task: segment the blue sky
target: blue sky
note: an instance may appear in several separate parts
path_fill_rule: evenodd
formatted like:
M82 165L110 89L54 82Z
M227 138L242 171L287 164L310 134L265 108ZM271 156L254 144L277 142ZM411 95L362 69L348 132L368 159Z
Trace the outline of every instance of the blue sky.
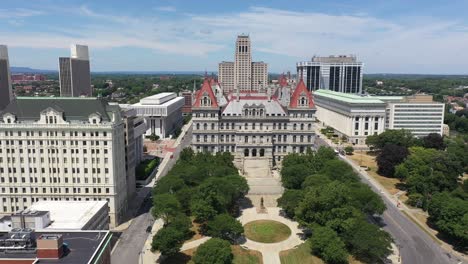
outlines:
M57 69L58 56L69 56L69 46L73 43L89 45L92 71L185 71L216 71L218 61L232 61L236 34L249 33L252 40L254 61L267 61L270 72L295 71L295 62L310 59L312 55L353 54L365 63L365 73L418 73L441 74L468 74L468 1L406 0L360 0L339 1L291 0L287 1L273 0L220 0L216 1L200 0L77 1L69 0L2 0L0 11L0 43L9 45L10 61L11 66L25 66L43 69Z

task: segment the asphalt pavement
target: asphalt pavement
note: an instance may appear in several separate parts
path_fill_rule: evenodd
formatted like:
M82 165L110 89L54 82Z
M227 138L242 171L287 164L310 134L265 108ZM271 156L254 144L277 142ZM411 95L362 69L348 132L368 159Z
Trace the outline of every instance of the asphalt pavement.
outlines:
M130 225L122 234L119 240L115 246L111 254L111 264L131 264L138 263L138 258L140 257L140 253L148 236L146 229L148 226L152 226L154 220L150 212L151 206L150 195L150 191L147 196L148 198L144 200L139 209L136 213L136 217L132 221Z

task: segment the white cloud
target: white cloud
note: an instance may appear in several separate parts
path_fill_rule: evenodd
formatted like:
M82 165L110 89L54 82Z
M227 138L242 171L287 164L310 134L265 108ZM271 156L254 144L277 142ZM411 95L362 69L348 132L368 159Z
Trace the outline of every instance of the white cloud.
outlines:
M21 8L17 8L13 9L0 9L0 18L10 18L29 17L43 15L45 14L45 12L37 10Z
M1 37L11 46L47 48L63 48L74 42L89 44L91 50L118 47L131 47L151 49L158 52L194 56L203 56L216 51L224 50L228 56L218 60L232 60L232 51L236 34L249 33L253 40L253 50L288 57L289 61L305 60L313 55L356 54L367 66L367 72L425 72L442 70L453 65L467 69L468 54L465 50L468 42L468 25L456 20L442 20L429 17L409 17L404 20L393 20L374 17L366 13L359 13L338 15L314 12L297 12L261 7L253 7L243 12L210 14L180 14L176 19L152 14L151 16L134 16L111 13L101 10L93 10L86 6L75 8L67 8L70 15L86 21L76 28L70 29L65 27L47 32L37 32L32 28L30 33L18 32L0 32ZM44 11L14 9L19 17L42 15ZM176 11L171 7L157 7L161 11ZM0 10L0 19L12 11ZM268 62L268 58L263 58L256 54L255 60L263 60ZM272 65L272 69L279 68L284 69L285 65ZM288 65L289 69L295 65Z
M173 6L162 6L154 8L159 11L168 12L175 12L178 10Z

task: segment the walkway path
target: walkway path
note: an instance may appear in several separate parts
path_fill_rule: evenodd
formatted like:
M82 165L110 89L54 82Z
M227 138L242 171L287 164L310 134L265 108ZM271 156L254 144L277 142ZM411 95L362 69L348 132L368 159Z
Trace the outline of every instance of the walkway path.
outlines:
M263 263L267 264L281 264L280 260L279 253L285 250L291 249L303 243L304 242L300 237L303 231L298 228L298 223L284 217L280 215L280 208L276 207L267 207L267 213L263 214L258 214L255 207L249 208L243 210L241 215L238 219L243 225L256 220L272 220L280 222L288 226L291 230L291 236L285 240L280 242L274 243L262 243L253 241L247 238L245 242L240 245L249 249L261 251L263 258Z

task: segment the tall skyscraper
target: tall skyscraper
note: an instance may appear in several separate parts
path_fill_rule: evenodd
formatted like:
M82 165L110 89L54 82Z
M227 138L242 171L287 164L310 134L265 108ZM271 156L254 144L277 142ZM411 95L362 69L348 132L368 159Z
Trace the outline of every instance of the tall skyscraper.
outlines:
M89 58L88 47L83 45L71 45L71 57L60 57L59 60L60 92L61 96L68 97L92 96L91 82L90 73L90 65Z
M11 101L13 96L12 93L11 79L9 61L7 45L0 45L0 110L4 109L10 102Z
M314 91L312 90L322 89L345 93L362 94L363 62L358 62L355 56L345 56L341 55L339 56L320 57L314 56L311 61L297 62L297 74L298 78L302 77L308 89Z
M235 62L223 62L219 63L219 69L218 73L219 77L219 82L225 94L231 93L237 88L244 92L254 91L258 91L267 85L268 77L267 64L263 62L252 62L251 49L251 43L248 35L239 35L236 40L235 57Z

